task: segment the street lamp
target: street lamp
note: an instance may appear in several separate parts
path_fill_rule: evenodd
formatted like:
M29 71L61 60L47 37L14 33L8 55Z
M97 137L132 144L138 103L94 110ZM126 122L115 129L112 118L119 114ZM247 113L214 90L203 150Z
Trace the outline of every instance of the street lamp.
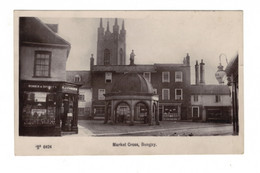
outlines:
M225 71L223 70L224 66L222 66L221 61L221 57L224 56L225 56L226 60L227 63L227 59L225 54L221 53L219 56L219 63L220 61L217 72L216 71L215 76L217 80L219 83L220 84L224 84L224 79L226 75Z

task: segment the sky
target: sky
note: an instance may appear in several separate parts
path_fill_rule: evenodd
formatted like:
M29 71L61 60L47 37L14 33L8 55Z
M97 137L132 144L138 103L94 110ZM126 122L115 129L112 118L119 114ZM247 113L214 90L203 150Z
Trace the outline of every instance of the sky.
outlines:
M242 17L241 13L233 11L233 12L194 11L186 12L182 11L172 12L165 11L164 13L156 11L148 13L137 13L134 15L118 15L114 16L108 15L108 19L104 14L93 17L83 16L85 17L49 17L39 18L46 23L54 23L59 25L58 34L66 40L71 43L71 50L67 62L67 70L89 70L90 58L92 53L96 59L97 43L97 30L101 17L103 20L103 26L105 29L108 21L109 21L111 32L116 16L118 19L118 23L121 30L122 20L125 22L126 36L126 64L129 64L130 51L134 50L135 54L135 64L142 64L167 63L181 63L188 52L191 59L191 84L195 83L194 73L195 69L194 67L196 59L200 62L202 58L205 64L205 80L206 84L218 84L215 76L220 60L225 69L227 64L226 61L230 61L237 53L241 53L242 41Z

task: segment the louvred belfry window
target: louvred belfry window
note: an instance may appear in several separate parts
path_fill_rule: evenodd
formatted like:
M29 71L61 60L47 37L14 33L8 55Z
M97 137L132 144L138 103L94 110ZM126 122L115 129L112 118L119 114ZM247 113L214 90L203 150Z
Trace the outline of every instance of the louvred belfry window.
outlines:
M104 52L104 65L110 65L110 51L107 49L105 49Z

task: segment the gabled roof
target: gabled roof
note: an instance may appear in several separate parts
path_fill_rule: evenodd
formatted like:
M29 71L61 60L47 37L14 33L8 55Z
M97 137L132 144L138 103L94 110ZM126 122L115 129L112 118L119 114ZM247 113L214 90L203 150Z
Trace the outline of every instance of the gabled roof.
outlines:
M229 87L226 85L192 85L191 84L190 89L191 94L202 95L229 95L230 93Z
M70 43L65 40L57 34L50 28L49 28L47 24L43 23L42 21L37 18L33 17L20 17L19 29L19 33L20 43L37 44L45 45L49 45L64 46L70 48Z
M74 79L77 74L81 79L82 80L79 82L77 83L83 85L79 88L86 89L92 88L91 87L91 72L89 71L66 71L66 81L68 82L75 83Z

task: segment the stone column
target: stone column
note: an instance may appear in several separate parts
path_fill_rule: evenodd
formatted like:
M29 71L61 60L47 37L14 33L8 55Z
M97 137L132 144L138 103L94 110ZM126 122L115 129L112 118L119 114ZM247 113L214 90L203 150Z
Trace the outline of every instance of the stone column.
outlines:
M108 121L108 110L107 112L108 106L108 101L106 101L105 104L105 118L104 123L105 125Z
M149 113L148 118L149 116L148 120L148 124L149 126L153 124L152 121L153 112L153 108L152 101L150 101L150 103L148 107L149 107Z
M130 125L134 125L134 112L135 114L134 108L134 104L132 100L131 99L130 112Z
M156 110L155 114L156 113L155 117L156 125L160 125L159 118L159 103L157 100Z
M114 104L115 104L113 100L111 102L111 123L114 124L115 122L115 118L114 111L115 107Z
M71 124L71 130L77 133L78 133L78 95L77 95L72 96L74 97L73 104L73 118Z

